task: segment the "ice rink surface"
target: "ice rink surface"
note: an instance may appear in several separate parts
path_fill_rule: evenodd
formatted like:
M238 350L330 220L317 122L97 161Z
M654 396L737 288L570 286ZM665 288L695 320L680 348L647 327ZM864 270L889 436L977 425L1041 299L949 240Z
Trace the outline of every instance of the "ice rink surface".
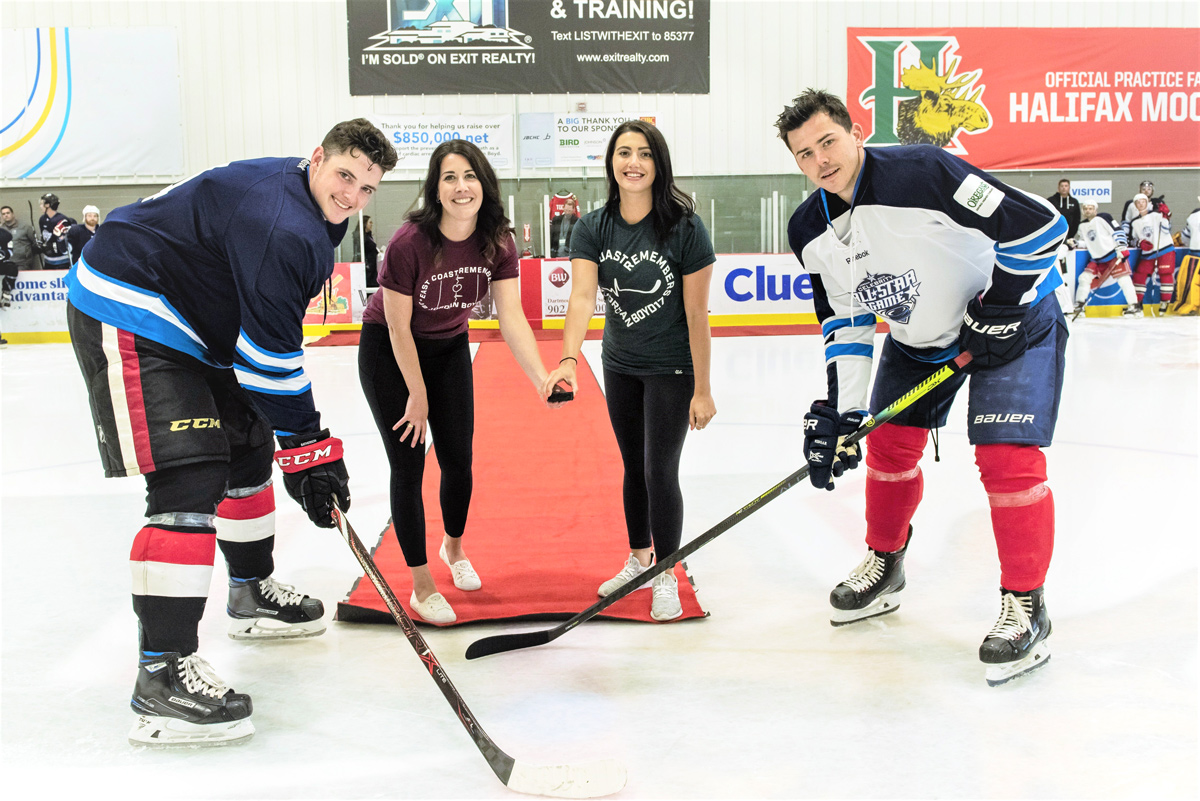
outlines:
M617 757L628 766L627 799L756 798L1195 798L1197 794L1197 692L1198 376L1200 320L1082 319L1072 325L1066 386L1049 468L1057 509L1057 546L1045 593L1054 627L1051 664L1020 680L989 689L975 652L999 613L998 568L985 495L965 435L965 398L960 397L940 438L941 461L923 460L927 486L907 561L908 587L897 613L836 630L828 622L828 593L863 557L863 468L845 476L832 494L799 485L695 554L688 562L709 619L666 625L590 622L546 646L466 662L463 650L479 636L548 625L480 625L422 632L484 729L517 760L545 765ZM143 519L143 480L102 478L81 376L68 345L25 345L0 352L2 416L2 697L2 781L7 798L334 799L515 798L493 775L398 628L332 622L325 636L291 643L239 643L226 638L224 566L216 568L199 651L230 685L253 696L257 734L242 746L166 751L131 747L126 739L136 667L136 621L130 606L128 552ZM690 433L682 462L687 542L801 467L801 418L812 398L825 396L819 337L715 338L712 381L719 414L707 431ZM355 347L307 349L307 365L324 422L344 440L354 499L349 519L372 544L388 518L386 460L358 385ZM336 531L316 529L278 487L277 577L334 607L361 573ZM598 364L598 343L588 342L584 353ZM562 483L562 503L571 504L572 485ZM627 554L613 553L614 573Z

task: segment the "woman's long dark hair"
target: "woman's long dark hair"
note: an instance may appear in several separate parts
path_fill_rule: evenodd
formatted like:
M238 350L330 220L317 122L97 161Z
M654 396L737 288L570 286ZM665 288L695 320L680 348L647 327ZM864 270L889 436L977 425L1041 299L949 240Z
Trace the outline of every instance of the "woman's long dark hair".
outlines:
M682 218L692 216L695 210L694 200L674 184L669 150L664 137L656 126L643 120L629 120L618 126L611 136L606 150L605 162L608 190L608 196L605 206L610 219L620 214L620 190L615 178L612 163L618 137L629 132L639 133L646 138L654 164L655 176L652 186L652 205L651 216L656 237L659 242L665 242Z
M511 239L513 229L501 203L497 177L487 158L477 146L464 140L455 139L442 143L432 153L422 192L425 207L409 211L405 220L416 225L431 243L435 261L439 259L444 239L439 228L442 211L438 195L438 186L441 179L442 163L447 155L456 154L466 159L477 177L483 190L483 196L477 218L476 231L482 238L482 256L489 266L493 265Z

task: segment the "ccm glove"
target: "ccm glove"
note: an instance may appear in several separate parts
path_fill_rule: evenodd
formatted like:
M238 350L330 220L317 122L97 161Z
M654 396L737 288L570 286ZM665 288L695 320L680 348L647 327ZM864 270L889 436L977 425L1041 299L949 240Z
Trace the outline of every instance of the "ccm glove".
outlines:
M848 448L844 447L844 440L858 429L866 415L860 411L854 411L839 415L836 409L828 406L825 400L814 401L804 420L804 452L809 468L809 478L814 487L823 488L831 491L835 487L830 477L840 477L846 469L856 469L861 459L861 452L857 443Z
M350 502L347 471L343 459L342 440L330 436L329 429L310 434L278 437L281 449L275 453L275 460L283 472L284 484L289 495L302 506L315 525L332 529L335 525L332 515L332 496L336 496L338 507L343 511L349 510Z
M1029 306L983 306L977 296L969 302L964 315L964 320L958 339L959 346L973 355L971 368L989 368L1003 365L1019 357L1029 347L1025 323Z

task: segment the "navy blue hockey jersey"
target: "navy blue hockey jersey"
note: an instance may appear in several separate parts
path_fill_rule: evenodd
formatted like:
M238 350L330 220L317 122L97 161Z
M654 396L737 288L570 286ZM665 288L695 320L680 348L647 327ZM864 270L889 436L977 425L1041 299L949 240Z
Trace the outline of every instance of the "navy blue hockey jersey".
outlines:
M1054 256L1067 231L1067 222L1045 199L1012 187L939 148L928 145L867 148L851 205L820 189L798 206L789 223L789 245L812 277L815 307L824 337L830 399L842 412L867 408L876 314L888 322L893 339L915 357L938 362L959 355L956 342L968 300L986 290L985 301L1001 305L1036 304L1063 283Z
M334 270L334 249L344 235L348 224L329 225L309 191L307 159L292 157L241 161L208 170L109 214L68 275L68 299L80 312L194 357L212 366L235 369L239 382L252 393L278 434L310 433L322 428L302 361L303 318L310 299L317 295Z

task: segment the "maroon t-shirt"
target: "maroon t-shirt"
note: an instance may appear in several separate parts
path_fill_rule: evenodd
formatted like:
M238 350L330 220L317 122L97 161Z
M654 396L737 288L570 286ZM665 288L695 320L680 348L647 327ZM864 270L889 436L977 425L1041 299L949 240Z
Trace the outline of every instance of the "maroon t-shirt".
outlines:
M411 329L415 336L432 339L444 339L467 331L471 310L488 292L490 282L519 277L519 270L515 242L509 236L494 266L487 266L481 254L481 238L478 231L462 242L443 240L439 264L435 267L431 244L415 225L407 222L396 232L388 246L378 276L379 286L414 298ZM376 292L363 312L363 323L386 324L382 293Z

